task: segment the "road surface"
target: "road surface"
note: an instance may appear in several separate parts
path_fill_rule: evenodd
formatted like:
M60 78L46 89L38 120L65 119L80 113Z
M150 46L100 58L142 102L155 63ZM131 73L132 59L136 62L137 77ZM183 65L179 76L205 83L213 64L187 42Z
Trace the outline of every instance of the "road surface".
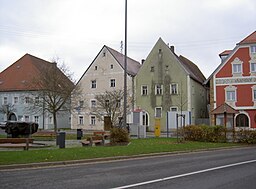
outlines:
M134 159L113 161L97 163L91 163L75 165L25 169L5 170L0 170L0 188L19 188L47 189L52 188L57 189L74 188L98 189L111 188L143 188L194 189L225 189L240 189L242 188L251 189L256 189L256 147L246 147L224 150L188 153Z

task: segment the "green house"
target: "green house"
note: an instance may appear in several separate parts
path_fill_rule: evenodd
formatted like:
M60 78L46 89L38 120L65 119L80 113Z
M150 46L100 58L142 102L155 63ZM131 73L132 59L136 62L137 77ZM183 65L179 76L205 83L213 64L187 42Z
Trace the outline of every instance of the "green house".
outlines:
M194 125L197 119L206 118L208 114L207 109L206 89L204 88L203 83L205 81L205 77L196 65L188 59L183 56L179 56L175 54L173 46L169 47L160 37L157 42L142 65L135 78L136 82L136 109L142 112L142 124L147 126L148 130L154 131L155 127L155 120L160 118L161 127L161 131L166 131L167 129L166 123L167 117L167 112L177 112L177 114L181 112L189 112L189 123Z

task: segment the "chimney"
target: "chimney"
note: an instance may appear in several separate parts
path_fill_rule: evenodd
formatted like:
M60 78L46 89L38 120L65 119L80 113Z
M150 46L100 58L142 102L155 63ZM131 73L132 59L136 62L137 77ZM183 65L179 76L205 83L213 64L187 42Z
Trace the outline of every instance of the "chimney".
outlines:
M170 46L170 50L174 53L175 53L174 51L174 49L175 51L174 46Z

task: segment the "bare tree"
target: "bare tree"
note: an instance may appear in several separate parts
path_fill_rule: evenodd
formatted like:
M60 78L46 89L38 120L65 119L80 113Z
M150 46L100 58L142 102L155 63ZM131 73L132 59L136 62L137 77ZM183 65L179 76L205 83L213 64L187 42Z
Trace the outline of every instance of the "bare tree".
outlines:
M34 88L38 88L38 90L32 95L36 97L30 99L33 105L32 109L33 108L37 110L37 111L41 111L45 112L46 111L52 114L53 118L54 130L57 131L57 113L61 111L70 111L71 105L71 96L75 86L72 80L72 74L69 74L68 68L63 64L59 67L57 67L57 61L52 61L54 62L42 65L40 69L40 74L35 78L32 84Z
M111 91L106 91L102 94L99 94L95 96L95 98L97 101L97 102L96 106L92 108L92 111L100 121L104 119L104 116L106 116L110 117L112 127L114 126L118 126L120 120L118 119L124 117L123 112L123 103L122 103L124 96L124 91L122 90L115 90ZM129 109L128 105L127 108L128 109Z
M16 110L14 104L13 104L7 103L9 104L4 104L0 106L0 112L6 115L7 120L8 120L12 112L14 112Z

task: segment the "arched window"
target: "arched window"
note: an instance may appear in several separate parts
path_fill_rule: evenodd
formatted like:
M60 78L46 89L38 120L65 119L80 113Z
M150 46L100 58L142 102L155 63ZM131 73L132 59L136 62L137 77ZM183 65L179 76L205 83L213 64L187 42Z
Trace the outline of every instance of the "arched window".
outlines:
M147 112L143 112L142 117L142 125L147 126L149 126L149 116Z
M236 127L249 127L249 120L247 116L248 115L243 114L239 114L236 118Z
M15 121L17 121L17 118L15 114L13 113L11 113L8 118L8 120Z

